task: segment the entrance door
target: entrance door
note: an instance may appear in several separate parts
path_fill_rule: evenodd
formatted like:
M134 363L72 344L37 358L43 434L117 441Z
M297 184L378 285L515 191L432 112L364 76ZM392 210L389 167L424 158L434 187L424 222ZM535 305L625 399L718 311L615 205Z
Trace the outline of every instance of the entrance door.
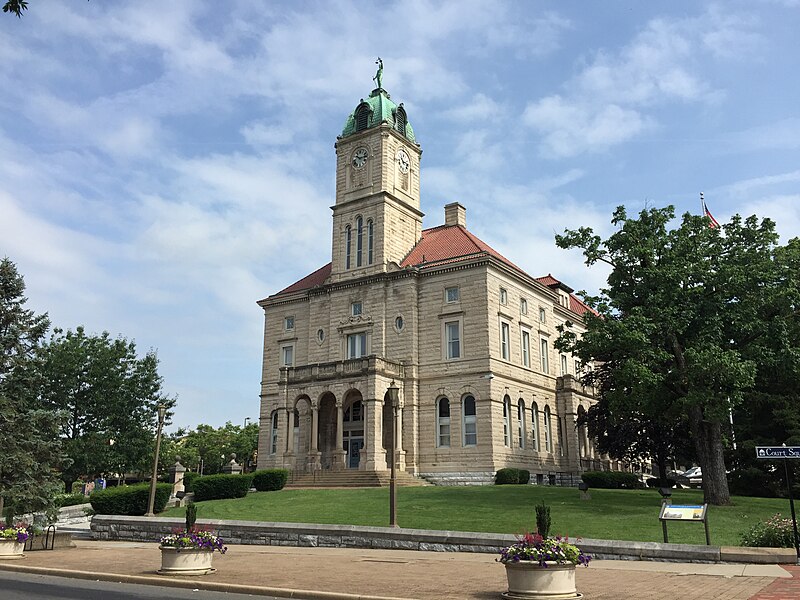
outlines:
M364 442L363 438L355 438L350 438L347 450L347 460L348 468L357 469L359 465L360 455L360 449L364 447Z

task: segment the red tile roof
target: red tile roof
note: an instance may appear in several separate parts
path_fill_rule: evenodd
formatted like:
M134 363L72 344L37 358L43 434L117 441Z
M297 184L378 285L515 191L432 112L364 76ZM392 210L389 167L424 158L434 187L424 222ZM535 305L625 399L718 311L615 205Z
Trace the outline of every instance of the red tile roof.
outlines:
M422 267L454 263L484 255L492 256L524 275L528 276L526 272L460 225L443 225L422 231L422 237L401 263L401 267L413 266ZM274 295L276 296L305 290L324 284L331 274L332 264L329 263ZM586 310L598 314L570 292L570 310L581 316ZM535 278L536 281L548 287L563 287L572 290L549 274L547 276Z

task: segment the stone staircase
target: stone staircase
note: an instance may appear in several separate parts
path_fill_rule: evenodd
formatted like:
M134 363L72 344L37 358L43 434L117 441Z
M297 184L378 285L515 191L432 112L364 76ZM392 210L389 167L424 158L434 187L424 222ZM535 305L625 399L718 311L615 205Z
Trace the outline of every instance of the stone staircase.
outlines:
M351 470L339 471L327 471L323 470L310 473L292 473L284 489L335 488L384 487L389 486L390 478L390 472L375 472ZM405 487L431 485L426 481L405 472L397 471L396 476L397 485Z

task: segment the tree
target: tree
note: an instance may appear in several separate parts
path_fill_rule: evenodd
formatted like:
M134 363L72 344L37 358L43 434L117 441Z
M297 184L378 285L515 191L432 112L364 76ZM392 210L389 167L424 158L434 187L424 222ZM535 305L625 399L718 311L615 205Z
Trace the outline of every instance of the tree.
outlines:
M137 357L135 343L122 338L112 339L107 332L97 335L87 335L83 327L78 327L75 332L57 329L41 350L43 381L41 392L44 403L53 409L64 411L68 416L60 431L66 452L74 463L61 474L67 486L81 476L148 471L152 455L157 418L156 409L161 402L171 409L176 400L167 397L162 390L162 379L158 373L158 358L152 350L141 358Z
M3 12L10 13L15 15L21 18L22 12L28 9L28 4L26 0L7 0L3 7Z
M4 257L0 263L0 439L2 443L0 450L0 516L6 506L12 514L51 508L55 494L61 487L54 470L63 463L57 433L61 415L56 412L43 410L38 402L36 390L40 382L36 351L49 326L48 315L35 315L33 311L25 309L24 281L13 262Z
M252 456L258 445L258 423L251 423L243 427L233 425L230 421L218 428L201 423L193 430L179 430L172 436L165 454L164 467L174 463L176 455L181 456L182 465L199 472L202 468L203 474L213 474L221 472L222 467L228 462L231 454L236 454L238 463L245 465Z
M555 237L561 248L581 248L589 266L601 261L611 266L606 288L588 302L600 313L586 316L587 333L578 339L567 326L558 343L585 361L597 361L598 368L586 377L588 383L596 383L600 395L617 414L628 411L686 419L696 455L703 470L703 484L706 503L723 504L730 502L723 450L729 438L728 417L750 394L768 392L766 378L778 372L786 379L781 390L796 388L800 380L800 339L797 335L800 298L797 274L800 270L800 240L795 239L780 247L774 221L735 216L721 228L711 226L707 218L685 214L677 227L669 228L675 211L673 207L643 210L636 219L628 217L623 206L616 209L611 222L619 229L604 241L589 228L580 228Z

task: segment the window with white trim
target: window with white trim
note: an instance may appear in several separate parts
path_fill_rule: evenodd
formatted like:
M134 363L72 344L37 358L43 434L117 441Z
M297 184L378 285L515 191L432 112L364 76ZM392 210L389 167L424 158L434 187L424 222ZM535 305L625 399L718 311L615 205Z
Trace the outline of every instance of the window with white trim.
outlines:
M281 346L281 366L286 367L290 367L294 366L294 345Z
M450 447L450 403L448 398L444 397L438 400L437 405L437 447Z
M363 233L364 235L363 226L363 218L360 216L356 218L356 266L361 268L363 259Z
M520 313L523 315L527 315L528 311L528 304L526 299L521 297L520 302Z
M372 219L367 220L367 248L368 246L367 255L367 264L372 264L374 255L374 224Z
M563 376L567 374L568 374L568 365L567 356L564 354L560 354L560 375Z
M545 448L546 452L552 453L553 449L551 413L548 405L546 405L544 409L544 426Z
M276 454L277 450L278 440L278 411L274 411L271 418L270 447L270 454Z
M357 302L353 302L351 305L351 315L354 316L358 316L362 314L363 310L363 306L362 302L358 301Z
M546 323L546 312L545 308L540 307L539 312L539 322L542 323Z
M510 397L506 395L503 401L503 422L504 444L507 448L511 446L510 429L510 422L511 402Z
M525 426L525 404L524 400L520 398L518 401L517 427L518 431L518 441L520 449L525 447L525 439L526 435Z
M540 438L539 431L539 412L537 403L532 401L531 410L532 434L532 446L534 451L539 451L539 442Z
M506 289L501 287L499 292L500 300L500 304L505 305L507 304L508 298L508 293Z
M349 359L360 358L367 355L367 332L357 332L359 333L347 334L347 358Z
M347 225L345 229L345 268L349 270L351 267L351 258L352 236L352 229L350 225Z
M509 324L505 322L501 322L501 357L505 360L510 360L510 328Z
M465 395L462 400L462 422L463 446L477 446L477 431L476 404L474 396L470 395Z
M548 341L546 338L541 338L540 341L541 367L542 373L549 374Z
M525 328L521 328L521 348L522 360L523 366L527 367L531 367L530 354L530 331Z
M447 359L457 359L461 357L461 340L460 321L450 321L444 323L445 333L446 354L445 355Z
M294 330L295 325L294 316L287 316L284 320L284 329L288 331Z
M460 301L460 291L458 286L449 287L445 288L445 299L447 303L452 303Z

